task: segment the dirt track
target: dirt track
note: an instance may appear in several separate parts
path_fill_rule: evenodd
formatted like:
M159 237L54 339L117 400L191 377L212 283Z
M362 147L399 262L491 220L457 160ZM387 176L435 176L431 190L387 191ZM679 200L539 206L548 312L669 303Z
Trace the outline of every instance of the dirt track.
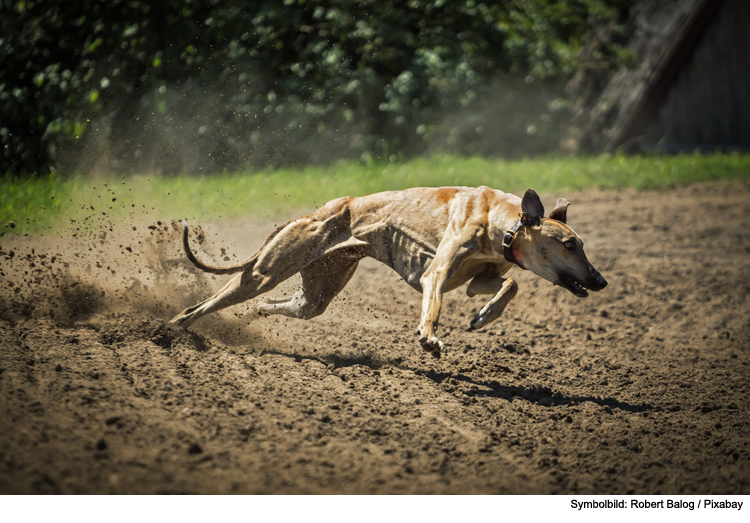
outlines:
M521 289L502 318L480 332L466 332L469 320L487 297L466 298L463 288L446 295L439 333L449 347L440 362L422 354L414 337L421 297L386 267L364 261L349 286L323 315L308 322L276 317L249 322L243 305L196 322L190 334L166 327L164 320L215 291L226 278L203 276L184 261L175 228L157 223L111 224L101 220L90 235L74 229L56 239L0 237L0 462L0 493L721 493L750 494L750 185L698 185L666 193L602 192L571 193L570 224L583 237L589 258L611 283L607 289L584 300L516 268L512 271ZM204 224L205 241L196 247L202 259L222 264L249 256L272 228L271 222ZM289 281L274 294L293 291L298 281ZM558 195L542 195L549 207Z

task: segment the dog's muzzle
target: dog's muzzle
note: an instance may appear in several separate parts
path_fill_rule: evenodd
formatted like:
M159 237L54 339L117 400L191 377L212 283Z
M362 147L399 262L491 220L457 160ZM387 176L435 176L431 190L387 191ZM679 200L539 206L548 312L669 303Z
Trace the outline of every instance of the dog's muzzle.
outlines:
M567 273L560 275L560 285L562 286L578 297L582 298L588 296L588 293L586 289L594 291L599 291L605 288L608 283L604 277L596 270L592 268L591 276L582 281L578 281L573 275Z
M592 290L597 291L604 289L608 284L607 280L596 270L594 270L595 286L591 287Z

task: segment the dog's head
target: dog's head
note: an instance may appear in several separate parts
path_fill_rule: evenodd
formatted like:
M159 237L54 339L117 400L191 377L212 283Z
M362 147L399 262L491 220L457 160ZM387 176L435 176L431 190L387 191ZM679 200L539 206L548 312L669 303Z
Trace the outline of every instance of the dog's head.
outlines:
M570 202L561 197L548 218L544 218L544 207L537 193L532 189L528 189L522 200L522 221L527 225L521 228L517 237L523 241L515 241L512 246L515 257L522 266L554 284L562 286L578 297L588 297L586 289L598 291L606 287L607 282L588 260L583 249L583 241L567 224L567 208Z

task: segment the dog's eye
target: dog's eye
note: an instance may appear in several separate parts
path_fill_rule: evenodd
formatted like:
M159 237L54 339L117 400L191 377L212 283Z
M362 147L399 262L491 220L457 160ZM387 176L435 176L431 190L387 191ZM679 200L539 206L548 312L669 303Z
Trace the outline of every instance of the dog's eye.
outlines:
M575 242L570 240L565 242L564 243L565 247L570 250L574 249L575 247Z

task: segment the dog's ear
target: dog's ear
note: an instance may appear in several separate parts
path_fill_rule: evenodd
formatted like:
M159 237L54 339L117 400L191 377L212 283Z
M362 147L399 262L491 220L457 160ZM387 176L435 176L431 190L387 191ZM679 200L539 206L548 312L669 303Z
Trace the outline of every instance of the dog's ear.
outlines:
M537 193L529 187L524 194L521 205L522 209L522 215L521 220L526 224L531 224L537 222L544 214L544 207Z
M566 217L567 209L571 202L564 198L558 199L554 210L550 213L549 218L554 219L563 223L566 223L567 218Z

